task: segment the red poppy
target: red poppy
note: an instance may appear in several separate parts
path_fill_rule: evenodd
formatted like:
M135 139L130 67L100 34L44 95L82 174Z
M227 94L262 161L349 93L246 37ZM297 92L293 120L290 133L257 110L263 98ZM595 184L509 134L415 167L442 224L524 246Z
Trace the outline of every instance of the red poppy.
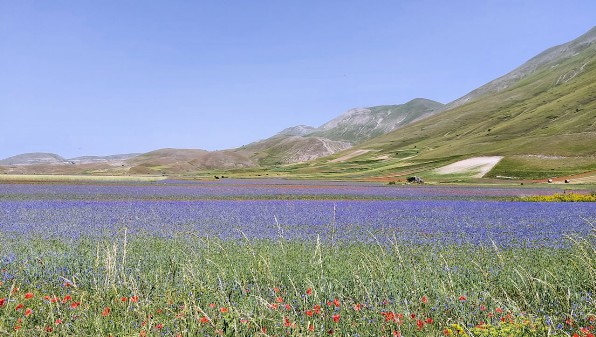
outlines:
M305 314L310 317L314 316L313 315L313 311L311 310L306 310Z
M428 317L425 321L426 324L433 324L434 322L434 320L430 317Z
M71 308L74 309L78 307L81 303L82 302L72 302L70 305Z
M336 314L332 316L334 322L337 322L335 323L339 322L340 318L340 314Z
M462 295L459 297L459 301L465 301L468 299L463 295Z
M156 329L161 330L163 327L163 325L164 324L160 323L156 325L155 326Z
M50 326L46 326L44 329L45 332L49 332L48 333L53 331L53 328Z
M274 300L278 303L283 303L284 301L282 297L278 297Z
M15 307L16 312L17 311L23 308L24 306L24 304L20 303Z
M4 306L6 304L7 300L6 298L0 298L0 307Z
M71 295L67 295L62 299L62 303L65 303L72 300Z
M29 308L28 307L25 311L25 315L26 317L30 316L33 312L33 310Z
M60 319L56 319L55 321L55 325L58 325L63 323L64 322Z
M321 306L319 305L315 305L313 308L314 313L319 314L321 314Z
M105 307L102 312L102 316L105 317L109 315L110 313L110 309L109 307Z
M312 288L308 288L306 291L307 296L308 295L311 295L312 293Z
M340 303L338 299L336 297L333 302L336 307L339 307L340 305Z
M392 311L388 312L381 312L381 316L382 314L385 318L385 322L393 321L401 324L400 320L403 318L403 315L398 313L399 314L396 314Z
M200 322L203 323L208 323L210 321L208 317L207 316L203 316L202 318L201 316Z
M425 296L424 295L421 299L422 304L423 303L427 303L428 301L427 297Z
M121 302L127 302L128 300L128 298L126 297L121 297Z
M34 294L30 292L27 292L25 295L25 299L30 299L34 297Z
M227 313L229 311L227 307L222 307L221 309L220 307L220 312L223 313Z
M130 298L130 302L137 303L139 299L139 297L137 296L131 296Z
M417 326L420 331L423 328L424 324L424 322L422 320L418 319L416 323Z

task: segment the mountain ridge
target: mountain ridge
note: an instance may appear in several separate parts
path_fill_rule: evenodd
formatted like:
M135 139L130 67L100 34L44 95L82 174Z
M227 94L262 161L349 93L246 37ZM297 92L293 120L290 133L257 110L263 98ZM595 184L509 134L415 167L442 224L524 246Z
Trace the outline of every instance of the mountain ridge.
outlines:
M596 26L575 40L545 50L504 75L445 105L426 99L415 99L403 104L351 109L317 128L301 125L287 128L269 138L234 149L209 152L202 150L164 149L150 152L127 160L120 172L138 173L191 174L204 170L249 170L267 170L296 177L318 177L351 178L385 176L397 176L419 172L432 174L437 167L475 156L498 156L503 158L486 176L493 177L508 175L527 177L541 177L557 174L580 173L596 169L596 86ZM60 162L60 158L49 156L46 160Z

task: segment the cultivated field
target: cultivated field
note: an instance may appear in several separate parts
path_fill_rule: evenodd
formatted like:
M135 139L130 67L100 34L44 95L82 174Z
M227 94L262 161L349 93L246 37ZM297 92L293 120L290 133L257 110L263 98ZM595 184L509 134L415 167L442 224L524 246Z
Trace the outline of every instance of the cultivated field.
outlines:
M208 182L172 181L143 182L11 183L0 186L0 335L31 336L511 336L593 336L596 317L596 232L596 202L530 202L521 200L593 200L589 197L547 197L556 193L570 195L554 186L534 187L403 186L364 183L224 179ZM589 189L578 192L589 196Z

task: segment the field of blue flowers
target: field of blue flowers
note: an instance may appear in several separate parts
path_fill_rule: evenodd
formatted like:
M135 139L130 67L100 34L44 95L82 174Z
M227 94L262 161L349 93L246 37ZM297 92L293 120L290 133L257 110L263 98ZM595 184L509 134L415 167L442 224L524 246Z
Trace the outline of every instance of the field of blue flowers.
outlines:
M515 198L562 192L556 188L534 187L408 186L337 182L224 179L210 182L162 181L151 183L28 183L0 184L0 335L182 336L312 336L329 335L352 336L593 336L596 316L596 245L593 226L596 222L596 202L518 202Z

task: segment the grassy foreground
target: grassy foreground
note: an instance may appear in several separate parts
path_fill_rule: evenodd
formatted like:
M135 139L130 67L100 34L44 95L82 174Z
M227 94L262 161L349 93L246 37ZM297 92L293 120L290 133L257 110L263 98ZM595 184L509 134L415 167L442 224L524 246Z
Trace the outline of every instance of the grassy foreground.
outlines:
M439 247L394 245L390 246L306 243L284 241L227 242L187 235L172 239L145 237L97 240L85 239L71 242L14 237L0 233L0 326L0 335L34 336L327 336L593 336L596 304L596 235L586 238L575 238L570 249L522 249L502 250L497 247Z

